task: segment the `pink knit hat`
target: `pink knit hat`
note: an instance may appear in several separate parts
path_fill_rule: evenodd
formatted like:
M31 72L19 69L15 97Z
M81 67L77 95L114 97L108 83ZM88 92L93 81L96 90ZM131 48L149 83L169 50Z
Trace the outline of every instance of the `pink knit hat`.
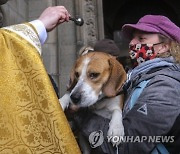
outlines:
M174 40L180 43L180 28L177 26L171 21L166 17L165 16L157 15L146 15L140 19L136 24L125 24L122 28L123 33L129 37L131 37L134 30L139 30L147 32L158 33L163 35L172 40Z

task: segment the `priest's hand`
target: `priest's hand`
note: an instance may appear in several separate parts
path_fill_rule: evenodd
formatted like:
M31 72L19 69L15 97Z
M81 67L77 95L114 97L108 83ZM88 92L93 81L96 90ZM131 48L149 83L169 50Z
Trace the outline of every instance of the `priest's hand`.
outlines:
M67 10L64 6L52 6L54 7L49 7L43 11L39 18L38 18L44 25L47 31L48 32L52 30L57 26L62 23L66 21L70 21L69 20L70 15Z

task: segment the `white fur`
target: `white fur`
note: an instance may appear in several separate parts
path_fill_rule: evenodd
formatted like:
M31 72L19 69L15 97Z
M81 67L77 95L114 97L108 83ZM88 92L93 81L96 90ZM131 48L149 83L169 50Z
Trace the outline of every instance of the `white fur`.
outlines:
M122 111L120 107L120 102L122 102L123 101L121 96L119 95L113 98L103 99L99 101L94 105L90 107L94 113L95 113L101 116L112 120L110 121L109 125L109 129L107 135L110 136L124 136L124 128L122 122ZM120 142L118 143L111 143L114 145L118 145ZM113 142L112 139L111 142Z
M78 103L78 106L81 107L87 107L92 105L97 102L99 94L96 94L95 90L86 82L85 83L86 75L87 67L90 61L89 57L88 59L87 57L83 62L83 66L81 76L80 76L78 81L76 85L73 89L70 94L71 96L74 93L81 93L81 102Z
M112 137L115 136L123 136L124 134L124 128L122 122L122 110L120 107L120 103L124 102L123 101L122 97L120 95L112 98L108 98L100 100L103 94L102 95L102 91L101 91L97 94L93 88L87 83L85 82L86 76L87 67L91 59L87 58L83 61L83 66L81 75L76 85L72 90L70 94L68 93L67 93L60 99L60 103L63 109L64 109L68 106L71 101L70 96L74 93L81 93L81 102L78 103L78 106L81 107L88 107L95 113L102 116L103 117L110 119L109 128L107 135ZM112 143L114 142L111 139L112 144L117 146L120 142L116 143ZM84 148L85 152L87 152L88 154L87 148Z
M106 118L111 119L110 123L109 124L109 129L107 135L110 136L124 136L124 129L122 121L122 111L120 107L120 102L124 100L122 100L120 95L117 96L112 98L103 99L95 103L94 105L90 106L90 109L96 114ZM67 93L60 99L60 103L63 109L65 109L69 104L70 101L71 102L69 93ZM111 139L112 144L117 146L120 142L114 143ZM69 102L68 101L69 99Z
M71 102L70 98L70 94L67 92L64 96L59 99L59 101L64 112L65 108L67 108L68 107L70 102Z

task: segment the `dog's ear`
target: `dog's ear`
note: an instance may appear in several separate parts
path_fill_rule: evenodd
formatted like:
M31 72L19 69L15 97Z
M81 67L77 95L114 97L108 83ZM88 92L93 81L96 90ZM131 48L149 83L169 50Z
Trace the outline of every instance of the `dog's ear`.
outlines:
M110 70L110 76L107 82L104 86L103 88L103 92L105 95L105 96L109 97L113 97L117 95L124 83L126 79L126 73L122 65L114 58L110 58L109 60Z
M73 89L77 82L77 79L75 77L75 67L73 67L71 71L70 76L69 83L67 87L67 91L71 91Z

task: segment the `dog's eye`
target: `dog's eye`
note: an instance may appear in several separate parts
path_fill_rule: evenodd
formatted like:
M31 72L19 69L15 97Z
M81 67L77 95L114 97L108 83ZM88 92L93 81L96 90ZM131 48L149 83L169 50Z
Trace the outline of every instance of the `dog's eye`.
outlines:
M98 77L100 73L90 73L89 76L91 79L94 79Z
M75 72L75 77L78 78L79 78L79 73L77 72Z

